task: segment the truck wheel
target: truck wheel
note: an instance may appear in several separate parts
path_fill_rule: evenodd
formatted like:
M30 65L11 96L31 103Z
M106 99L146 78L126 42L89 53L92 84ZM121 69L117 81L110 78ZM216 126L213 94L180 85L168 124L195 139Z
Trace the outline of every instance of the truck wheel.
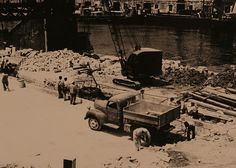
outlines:
M102 126L100 122L97 118L89 118L88 123L90 128L93 130L97 131L101 130Z
M133 139L136 141L140 141L140 145L143 146L149 147L148 146L150 145L151 141L151 135L149 131L145 128L138 128L134 130L133 133Z

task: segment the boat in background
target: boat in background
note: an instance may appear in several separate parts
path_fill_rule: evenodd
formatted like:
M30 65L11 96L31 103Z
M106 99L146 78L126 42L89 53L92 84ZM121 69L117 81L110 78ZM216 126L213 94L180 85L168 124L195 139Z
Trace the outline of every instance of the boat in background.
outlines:
M116 21L122 24L143 24L158 25L189 26L193 27L206 26L236 26L236 0L210 0L194 1L190 0L186 1L182 0L170 1L161 0L156 3L149 1L143 1L143 3L134 2L130 3L126 2L114 1L112 9L113 17L116 17ZM94 1L93 4L90 0L90 3L84 3L85 5L81 4L77 11L77 16L79 22L88 23L107 23L110 19L110 17L100 1Z

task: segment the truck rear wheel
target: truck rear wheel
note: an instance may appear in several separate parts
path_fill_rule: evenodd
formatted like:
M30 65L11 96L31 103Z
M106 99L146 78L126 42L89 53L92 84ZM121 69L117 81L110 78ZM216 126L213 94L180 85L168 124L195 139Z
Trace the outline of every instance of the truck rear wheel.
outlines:
M88 123L89 127L93 130L97 131L101 130L102 126L100 121L96 118L89 118Z
M141 146L145 146L148 147L150 145L151 141L151 135L149 131L150 130L148 130L145 128L138 128L134 130L133 133L133 140L135 141L139 141Z

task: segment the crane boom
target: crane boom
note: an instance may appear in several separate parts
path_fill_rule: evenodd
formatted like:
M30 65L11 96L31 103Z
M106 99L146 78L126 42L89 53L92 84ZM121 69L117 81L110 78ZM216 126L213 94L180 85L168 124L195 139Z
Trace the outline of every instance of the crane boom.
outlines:
M110 20L108 26L116 52L116 53L119 58L121 66L121 71L122 75L127 77L129 79L118 79L114 78L113 83L124 86L130 87L136 89L140 89L141 87L141 82L144 83L148 81L153 77L151 76L156 76L161 75L162 71L162 56L163 54L161 50L154 49L150 48L141 48L140 45L137 45L137 39L136 41L136 45L134 50L130 55L126 55L125 50L125 48L122 36L119 25L119 19L120 17L115 16L116 11L113 10L113 4L112 0L103 0L103 4L107 11Z
M104 6L107 10L108 14L110 18L109 19L109 23L108 25L109 29L112 39L115 49L117 55L120 59L124 59L124 58L126 54L123 39L121 33L119 24L116 22L118 22L117 18L112 10L112 0L104 0L103 2Z

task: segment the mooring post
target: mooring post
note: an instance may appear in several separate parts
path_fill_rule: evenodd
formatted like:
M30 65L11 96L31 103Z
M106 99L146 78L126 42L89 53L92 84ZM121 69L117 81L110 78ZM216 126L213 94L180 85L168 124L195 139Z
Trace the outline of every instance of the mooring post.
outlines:
M46 18L42 19L45 21L43 21L44 27L44 47L46 53L48 50L47 37L47 29L46 25L47 23Z
M76 158L72 160L70 160L64 159L63 164L63 168L76 168Z

